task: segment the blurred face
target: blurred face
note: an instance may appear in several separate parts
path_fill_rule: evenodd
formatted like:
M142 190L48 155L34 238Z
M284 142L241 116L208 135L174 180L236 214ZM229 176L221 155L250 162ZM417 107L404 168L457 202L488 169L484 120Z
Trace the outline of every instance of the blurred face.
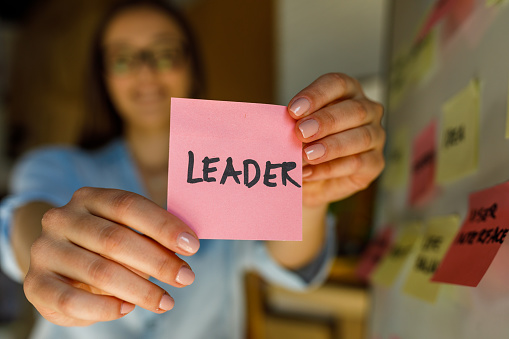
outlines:
M192 72L186 49L186 40L180 28L171 18L153 8L147 7L134 7L125 10L114 16L106 28L102 43L105 69L105 82L112 101L127 128L149 130L154 129L169 128L170 97L186 97L190 95L192 80Z

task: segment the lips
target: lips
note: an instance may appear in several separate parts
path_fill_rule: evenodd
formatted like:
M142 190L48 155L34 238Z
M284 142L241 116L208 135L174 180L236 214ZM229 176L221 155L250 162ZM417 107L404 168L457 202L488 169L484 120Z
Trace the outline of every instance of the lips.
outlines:
M159 103L168 101L168 99L166 95L165 95L163 91L156 90L152 90L148 91L147 90L143 91L139 91L135 92L133 98L135 102L142 104L148 104Z

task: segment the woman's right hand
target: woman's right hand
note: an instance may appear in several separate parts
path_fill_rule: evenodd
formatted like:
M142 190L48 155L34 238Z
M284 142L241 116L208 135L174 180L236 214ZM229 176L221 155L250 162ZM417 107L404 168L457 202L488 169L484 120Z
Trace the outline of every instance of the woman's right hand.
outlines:
M199 247L199 241L195 233L179 219L148 199L134 193L113 189L91 188L80 188L67 205L49 210L42 219L42 233L32 246L29 270L24 282L24 289L27 298L46 319L60 326L85 326L100 321L107 321L119 318L133 310L136 305L157 313L165 312L173 307L174 301L163 289L148 280L150 276L176 287L183 287L193 282L194 275L187 263L179 258L175 253L187 256L195 254Z

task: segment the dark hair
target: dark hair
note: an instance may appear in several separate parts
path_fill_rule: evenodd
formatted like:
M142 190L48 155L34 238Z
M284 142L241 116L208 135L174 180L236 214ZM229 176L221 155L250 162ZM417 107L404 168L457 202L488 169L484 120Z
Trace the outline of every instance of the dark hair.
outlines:
M105 29L113 17L123 10L134 7L146 6L157 9L171 17L182 30L187 41L187 51L191 66L193 81L190 96L194 98L200 98L204 91L204 80L203 67L200 59L194 34L182 14L167 2L156 0L127 0L118 3L108 11L99 25L92 42L90 66L86 75L87 83L85 87L86 103L88 107L80 137L78 139L78 146L88 149L99 148L122 134L123 124L108 94L104 80L102 41Z

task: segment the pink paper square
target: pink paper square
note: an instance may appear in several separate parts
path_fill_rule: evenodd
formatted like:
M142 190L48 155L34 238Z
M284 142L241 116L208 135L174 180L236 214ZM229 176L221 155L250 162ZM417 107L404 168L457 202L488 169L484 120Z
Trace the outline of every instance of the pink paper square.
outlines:
M283 240L302 240L302 145L295 135L295 122L289 115L285 106L204 100L171 98L171 114L167 209L193 229L201 239ZM259 179L256 180L256 165L260 168ZM272 165L266 173L268 161ZM247 179L244 168L248 169ZM194 158L194 166L190 165Z
M457 235L433 277L432 281L464 285L473 287L477 286L488 269L505 239L509 230L507 226L509 222L509 182L480 191L473 193L469 196L469 213Z

